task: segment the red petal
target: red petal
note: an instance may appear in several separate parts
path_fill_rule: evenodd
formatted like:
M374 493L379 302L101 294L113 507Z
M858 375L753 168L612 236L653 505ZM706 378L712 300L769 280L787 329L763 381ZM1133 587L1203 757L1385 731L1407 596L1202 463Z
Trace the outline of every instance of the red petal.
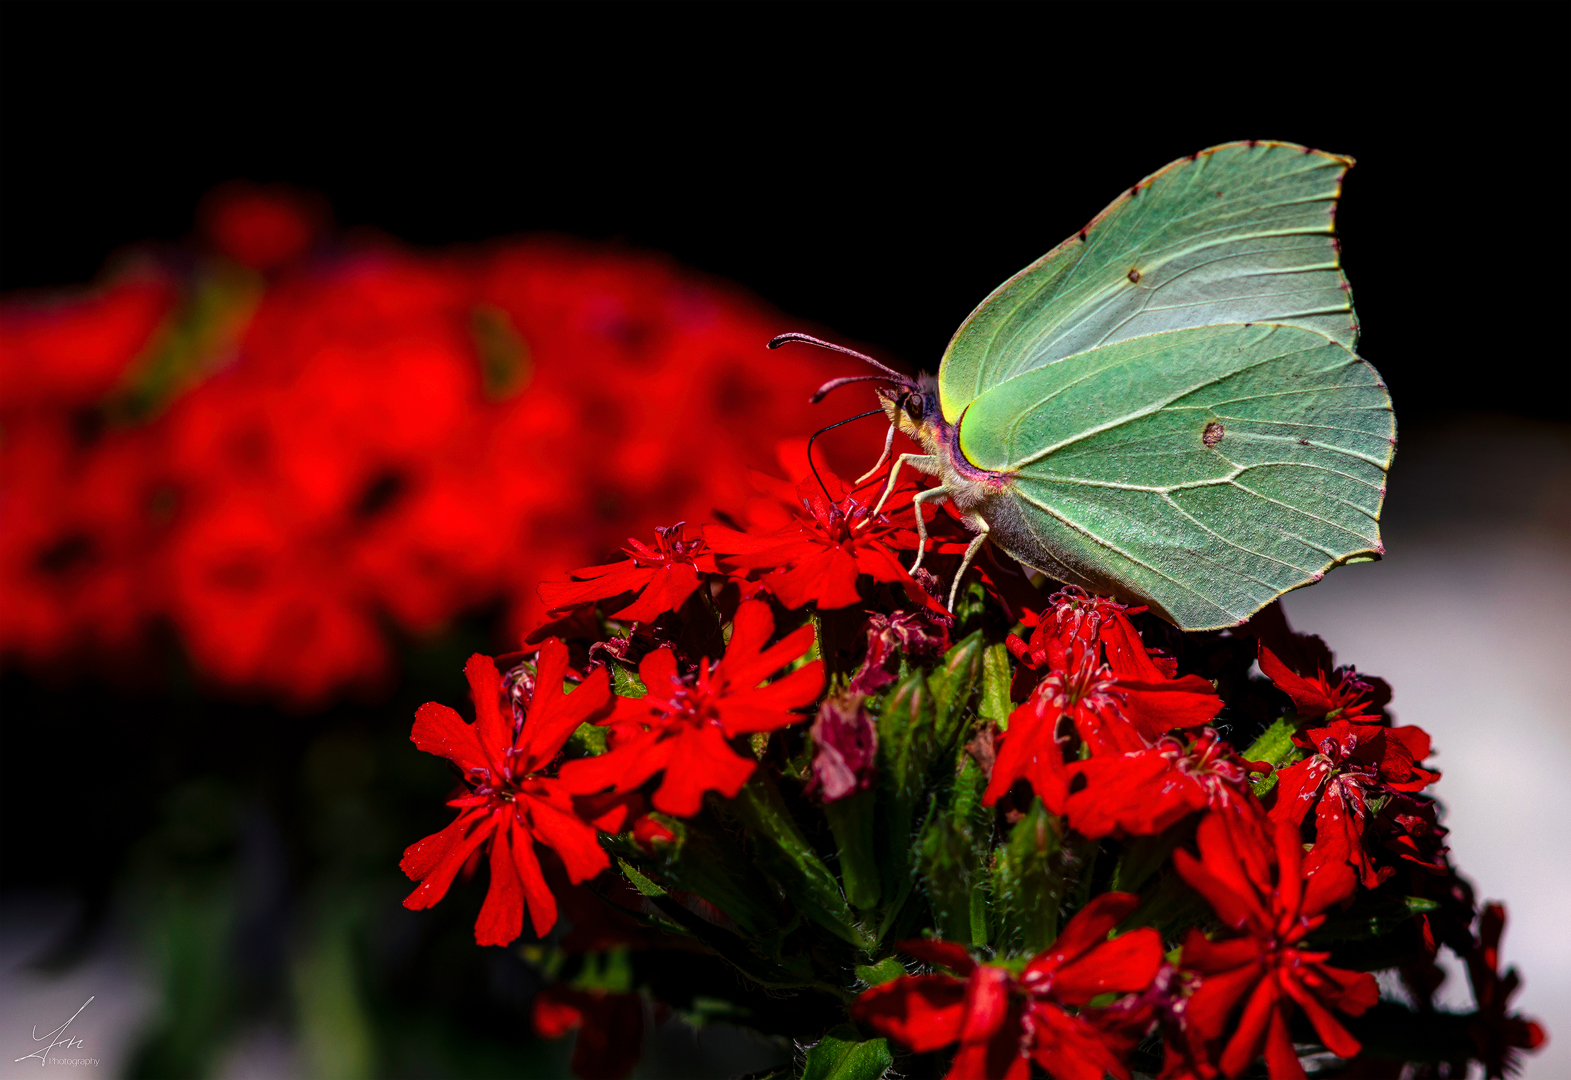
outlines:
M646 572L651 575L647 587L633 603L610 616L615 619L645 623L652 622L662 614L679 610L691 595L699 588L700 580L696 568L686 563L676 563Z
M1056 998L1067 1004L1083 1005L1103 992L1140 992L1148 987L1162 966L1164 953L1160 934L1152 928L1141 928L1122 935L1095 948L1081 958L1068 962L1058 972L1054 986Z
M561 767L558 778L566 790L576 794L590 794L611 788L626 792L638 787L666 766L676 740L667 736L662 729L638 734L629 741L602 755L567 762Z
M571 693L563 692L564 678L568 668L568 651L559 640L552 637L541 646L536 687L518 743L523 755L523 772L534 772L544 767L553 759L580 724L594 721L608 715L612 699L607 670L601 668L592 673Z
M1280 991L1273 977L1268 976L1257 983L1245 1007L1235 1031L1225 1048L1219 1063L1224 1073L1231 1077L1237 1077L1259 1055L1272 1019L1278 1014L1277 1004L1280 997Z
M947 968L962 976L968 976L977 966L967 949L958 943L932 939L907 939L897 943L895 948L913 957L933 965Z
M567 871L570 882L576 884L594 877L609 867L609 857L599 844L595 828L578 818L540 799L526 798L532 832L538 840L557 852Z
M992 805L1007 793L1016 781L1025 779L1050 811L1062 813L1067 794L1069 776L1064 763L1061 748L1054 737L1059 717L1053 711L1039 715L1034 699L1018 707L1010 715L1008 728L999 742L993 770L984 797L984 805Z
M542 582L537 587L537 594L549 612L559 612L640 589L647 585L656 573L656 568L638 567L630 559L623 562L573 571L573 576L592 576L592 580L580 582Z
M1002 1027L1008 1015L1011 976L1005 969L988 965L981 965L974 969L967 982L964 1019L960 1036L962 1041L968 1043L988 1042Z
M1135 893L1109 892L1097 896L1088 903L1069 921L1053 944L1027 966L1026 971L1054 971L1106 943L1108 934L1139 907L1140 899Z
M473 726L463 721L457 712L447 706L429 701L418 708L410 739L422 751L447 758L467 773L470 768L489 768L487 758Z
M549 1040L560 1038L584 1023L584 1014L580 1002L589 995L566 987L554 985L545 987L536 994L533 1003L532 1018L534 1030L539 1037Z
M516 939L522 931L524 901L522 891L511 855L509 840L511 828L498 828L492 840L490 855L490 886L475 925L475 940L478 945L506 946Z
M1272 817L1279 819L1286 818L1300 825L1319 797L1321 789L1331 772L1331 766L1324 758L1316 755L1278 771L1278 793L1276 802L1272 810Z
M1305 1012L1324 1045L1340 1058L1354 1058L1362 1049L1361 1044L1336 1020L1315 995L1306 988L1290 973L1284 972L1281 979L1282 988ZM1373 976L1366 976L1373 982Z
M918 1052L937 1050L958 1041L964 1017L964 1004L967 982L944 975L902 976L864 992L852 1007L852 1015L858 1021Z
M704 791L713 790L728 798L734 797L753 773L757 761L742 757L732 750L718 729L706 726L679 735L669 741L672 745L661 785L651 799L653 806L662 812L680 817L689 817L699 812Z
M1285 1015L1280 1008L1272 1013L1265 1046L1266 1065L1271 1080L1306 1080L1306 1075L1294 1049Z
M504 752L513 745L513 729L511 721L503 718L500 711L500 676L493 659L478 653L471 656L465 665L465 674L469 683L477 717L474 729L493 771L493 776L500 778L503 774Z
M1213 719L1224 705L1209 681L1197 675L1189 675L1175 680L1165 680L1159 683L1118 682L1118 690L1125 696L1124 715L1152 742L1165 731L1203 725Z
M649 653L640 661L639 668L640 679L655 699L663 700L669 697L677 677L677 666L674 653L670 648L660 648Z
M466 837L449 847L446 853L431 873L425 876L421 883L404 901L404 906L412 910L418 910L430 907L440 901L450 886L453 879L474 850L493 832L496 826L495 816L489 813L481 812L470 819L474 824L474 828Z
M1246 966L1205 977L1188 1002L1187 1019L1207 1042L1220 1037L1227 1025L1227 1021L1238 1001L1255 987L1265 973L1263 964L1253 963ZM1186 944L1185 953L1187 959L1189 948Z
M1120 1057L1109 1043L1109 1036L1082 1017L1074 1017L1047 1003L1037 1002L1031 1007L1030 1016L1033 1023L1032 1055L1038 1064L1056 1080L1102 1080L1108 1072L1123 1080L1128 1080L1129 1073Z
M464 832L474 822L476 815L460 813L446 828L419 841L407 848L400 862L400 868L412 880L419 881L432 873L454 844L458 843Z
M1117 831L1125 835L1157 835L1189 814L1208 806L1207 792L1197 783L1173 767L1171 760L1156 750L1093 758L1068 765L1069 776L1083 775L1087 786L1069 795L1063 809L1071 826L1087 838L1098 839Z
M512 853L524 897L527 903L533 929L538 937L544 938L557 921L557 906L555 898L544 880L537 858L533 850L533 839L527 831L513 821Z
M1328 695L1323 679L1308 679L1295 674L1262 643L1259 647L1258 662L1262 672L1280 689L1289 696L1299 714L1305 716L1323 716L1333 708L1334 704Z
M1205 865L1181 849L1173 854L1174 866L1185 881L1208 901L1224 924L1233 930L1244 930L1252 925L1263 926L1267 923L1266 915L1253 897L1238 894L1231 886L1213 875Z

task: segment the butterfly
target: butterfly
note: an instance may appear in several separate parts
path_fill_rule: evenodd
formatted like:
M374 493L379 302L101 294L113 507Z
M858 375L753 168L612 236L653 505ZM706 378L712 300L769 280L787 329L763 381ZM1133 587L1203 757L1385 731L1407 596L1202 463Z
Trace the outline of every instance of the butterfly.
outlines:
M948 598L982 545L991 542L1025 565L1064 583L1145 605L1185 631L1235 626L1286 592L1320 580L1330 568L1383 555L1379 519L1395 444L1395 422L1387 387L1373 367L1354 353L1360 331L1334 230L1336 205L1351 159L1288 143L1253 140L1219 145L1178 160L1130 187L1074 235L999 286L962 323L942 356L937 376L910 378L860 353L801 334L780 334L769 347L800 340L850 353L878 367L878 373L830 380L813 400L848 382L873 380L891 430L873 476L888 459L896 430L916 440L924 452L899 454L890 468L885 500L904 465L939 478L917 501L947 500L974 534Z

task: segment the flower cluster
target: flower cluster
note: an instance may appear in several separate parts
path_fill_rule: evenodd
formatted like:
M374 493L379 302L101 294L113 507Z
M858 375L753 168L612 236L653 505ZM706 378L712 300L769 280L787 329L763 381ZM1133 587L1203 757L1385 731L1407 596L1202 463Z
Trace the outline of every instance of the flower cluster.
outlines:
M36 665L136 663L158 624L172 624L200 673L215 683L311 704L343 689L379 681L391 666L388 626L419 635L438 630L462 612L503 600L512 630L532 628L546 608L533 587L545 568L586 564L675 513L697 519L748 498L747 468L769 466L779 439L804 437L819 421L806 399L828 372L823 358L806 349L755 362L779 318L737 292L693 278L662 258L534 239L433 255L330 233L319 205L285 190L234 188L218 191L202 211L203 248L143 251L88 295L10 297L0 304L0 457L1 655ZM853 442L875 434L847 428Z
M538 587L544 616L504 679L483 656L470 661L473 725L432 704L418 714L414 742L453 761L461 781L453 824L409 849L404 868L421 882L407 905L434 903L462 862L490 860L491 884L475 930L480 944L507 944L523 933L522 906L555 971L644 948L719 959L741 976L702 989L773 1031L809 1046L804 1074L875 1079L891 1068L964 1080L1087 1080L1145 1072L1169 1080L1236 1078L1259 1066L1274 1080L1305 1077L1305 1057L1361 1058L1374 1033L1380 1058L1461 1070L1472 1057L1499 1076L1546 1036L1508 1008L1518 977L1497 972L1502 909L1477 910L1449 860L1432 798L1429 736L1391 721L1382 684L1336 668L1319 640L1292 633L1276 608L1235 630L1182 636L1142 609L1073 589L1043 589L1000 555L962 580L956 610L944 608L940 578L906 571L919 543L915 513L926 512L932 568L955 573L963 534L904 487L875 514L869 502L882 477L854 486L788 455L792 477L753 476L756 495L716 525L673 525L625 543L623 561L580 568ZM542 990L533 1015L542 1037L579 1030L579 1075L625 1075L636 1060L614 1030L642 1030L657 1002L654 984L606 986L582 975ZM1435 953L1444 945L1468 960L1479 1010L1456 1016L1430 1007ZM1382 998L1373 971L1388 968L1409 983L1415 1008ZM575 945L612 912L625 928ZM782 997L810 1001L774 1023ZM561 904L540 893L542 877L563 889Z

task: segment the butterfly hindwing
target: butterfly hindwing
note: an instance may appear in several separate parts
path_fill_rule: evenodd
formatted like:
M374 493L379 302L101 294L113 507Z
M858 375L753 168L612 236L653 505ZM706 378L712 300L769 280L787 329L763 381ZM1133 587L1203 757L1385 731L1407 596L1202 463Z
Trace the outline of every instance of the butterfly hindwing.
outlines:
M1022 561L1097 589L1142 599L1187 630L1234 625L1287 590L1315 581L1332 565L1381 552L1378 521L1395 434L1390 399L1375 370L1332 337L1295 325L1220 325L1159 333L1096 347L997 384L970 403L960 427L960 449L972 464L1012 476L1010 523L994 535Z

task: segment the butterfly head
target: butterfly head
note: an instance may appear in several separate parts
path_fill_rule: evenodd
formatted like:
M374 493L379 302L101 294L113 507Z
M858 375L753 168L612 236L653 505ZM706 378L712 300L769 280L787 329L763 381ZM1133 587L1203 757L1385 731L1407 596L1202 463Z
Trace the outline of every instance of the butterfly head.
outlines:
M932 440L923 436L933 436L938 428L939 410L937 381L931 376L923 375L916 379L892 385L878 387L876 391L881 405L893 426L899 431L925 446Z

